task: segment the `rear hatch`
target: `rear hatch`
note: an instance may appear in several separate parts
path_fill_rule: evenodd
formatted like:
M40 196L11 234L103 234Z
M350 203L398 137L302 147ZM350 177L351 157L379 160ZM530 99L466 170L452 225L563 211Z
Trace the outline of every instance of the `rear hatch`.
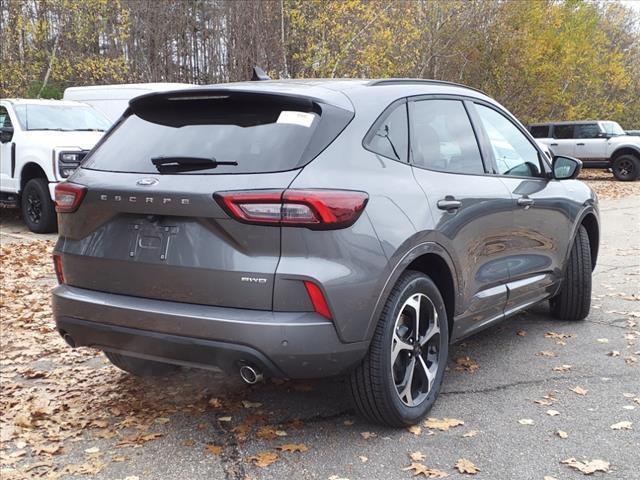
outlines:
M307 97L287 94L208 89L147 95L131 102L130 109L87 158L69 181L86 187L86 193L75 213L60 213L60 239L56 248L62 255L65 282L70 285L95 290L141 297L220 306L268 310L272 308L274 277L280 255L280 227L246 224L231 218L214 199L214 193L227 191L268 190L280 191L287 188L302 168L332 142L353 116L353 112Z

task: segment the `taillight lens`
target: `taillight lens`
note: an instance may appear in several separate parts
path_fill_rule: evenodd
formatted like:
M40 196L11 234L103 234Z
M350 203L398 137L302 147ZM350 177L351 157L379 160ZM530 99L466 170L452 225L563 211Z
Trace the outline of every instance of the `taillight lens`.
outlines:
M320 288L314 283L310 281L304 281L304 284L315 311L319 314L328 319L331 320L332 316L327 302Z
M266 190L217 192L213 196L226 212L238 220L247 223L301 227L319 230L337 229L349 227L355 223L364 209L368 200L368 196L365 192L341 190L295 190Z
M53 257L54 267L57 279L59 284L64 284L64 276L62 266L61 256L58 254L53 254Z
M62 213L69 213L74 212L78 208L84 197L86 192L86 187L72 183L67 182L57 183L55 190L55 201L56 211Z

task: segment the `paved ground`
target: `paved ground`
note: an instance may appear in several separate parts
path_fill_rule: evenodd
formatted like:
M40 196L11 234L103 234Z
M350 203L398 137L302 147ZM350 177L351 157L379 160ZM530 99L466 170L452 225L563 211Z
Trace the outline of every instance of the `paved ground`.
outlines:
M7 466L3 473L20 478L36 474L41 467L25 470L39 462L61 466L102 459L95 478L184 479L190 478L233 479L396 479L411 478L412 472L401 470L411 464L409 454L420 450L426 457L421 463L459 478L464 476L452 468L458 459L467 458L479 468L476 479L580 479L584 475L559 462L574 457L579 461L599 459L610 462L610 473L595 473L595 477L625 480L640 479L640 238L640 195L602 202L603 238L599 263L594 277L593 308L588 320L577 324L551 320L544 305L451 347L451 359L467 357L480 368L461 369L452 359L440 398L430 416L460 419L465 424L442 432L422 427L419 436L404 430L385 429L364 422L353 414L341 381L269 383L247 388L237 380L213 373L186 371L167 379L139 381L128 378L89 353L75 362L75 381L59 377L56 388L65 396L81 398L83 416L89 411L110 424L106 430L90 424L82 434L65 442L63 451L49 458L17 443L6 446L5 457L20 447L27 449L20 461ZM118 447L129 427L145 417L144 432L161 433L161 437ZM2 240L29 240L16 219L2 221ZM249 458L262 452L278 453L278 460L265 468L254 467ZM304 444L308 451L292 453L275 451L275 447L284 443ZM29 361L31 369L55 368L42 361ZM631 429L614 430L610 426L625 421L632 422ZM587 391L584 396L569 390L577 386ZM572 365L564 371L553 371L560 365ZM566 431L568 438L559 438L557 430ZM533 426L519 423L522 419L533 420ZM27 385L37 385L38 379L25 381ZM90 383L83 384L85 372ZM560 412L552 417L547 410Z

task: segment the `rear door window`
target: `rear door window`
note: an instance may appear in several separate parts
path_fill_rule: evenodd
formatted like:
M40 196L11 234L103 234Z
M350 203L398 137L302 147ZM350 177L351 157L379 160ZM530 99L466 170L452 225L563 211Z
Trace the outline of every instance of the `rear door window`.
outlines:
M535 138L547 138L549 137L549 133L550 127L547 125L542 125L540 126L534 126L530 127L530 131L531 135Z
M576 138L585 139L589 139L598 138L601 132L599 125L595 123L591 124L581 124L576 126L575 131Z
M553 131L553 138L560 139L571 139L575 138L574 133L574 125L555 125Z
M163 159L210 160L218 165L207 168L201 164L198 168L174 171L170 173L192 174L264 173L291 170L305 165L325 148L349 122L353 114L339 108L315 103L308 99L277 97L270 95L240 93L218 94L213 93L207 96L173 97L150 96L132 104L131 111L85 161L82 168L129 173L164 173L152 160Z
M484 174L485 170L477 141L468 115L462 101L433 99L410 102L410 112L411 152L414 166L423 168L451 173Z

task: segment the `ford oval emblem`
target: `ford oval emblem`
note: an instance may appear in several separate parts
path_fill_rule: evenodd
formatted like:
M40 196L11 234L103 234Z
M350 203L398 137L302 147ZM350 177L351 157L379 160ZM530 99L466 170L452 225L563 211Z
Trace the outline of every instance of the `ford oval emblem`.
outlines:
M139 179L136 183L141 186L149 186L156 185L159 181L159 180L155 178L149 177L150 178L145 178Z

